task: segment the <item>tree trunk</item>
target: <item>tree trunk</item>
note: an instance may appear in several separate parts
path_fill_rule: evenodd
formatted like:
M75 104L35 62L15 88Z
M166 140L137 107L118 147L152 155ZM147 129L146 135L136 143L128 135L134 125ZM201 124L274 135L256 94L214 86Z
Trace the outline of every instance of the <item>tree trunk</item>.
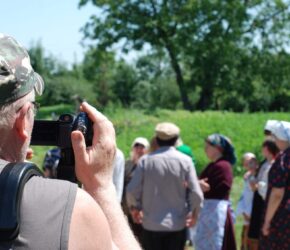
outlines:
M212 88L205 86L203 86L200 96L200 98L197 104L197 109L201 110L205 110L210 108L210 104L212 103L212 92L213 94Z
M175 53L174 53L173 49L167 41L166 46L166 48L169 54L170 59L171 61L171 65L175 73L176 77L176 82L179 88L180 94L184 109L192 111L192 106L189 101L187 92L183 77L181 69L176 57Z

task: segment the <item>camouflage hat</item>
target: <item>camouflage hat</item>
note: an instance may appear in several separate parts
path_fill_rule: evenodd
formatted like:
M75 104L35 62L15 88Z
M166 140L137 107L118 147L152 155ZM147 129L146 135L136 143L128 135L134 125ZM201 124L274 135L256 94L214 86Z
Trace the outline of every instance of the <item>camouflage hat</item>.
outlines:
M44 84L43 80L40 75L34 72L31 65L29 56L26 50L13 38L4 34L0 33L0 105L3 104L15 101L20 98L31 92L34 87L36 94L41 95L44 88Z

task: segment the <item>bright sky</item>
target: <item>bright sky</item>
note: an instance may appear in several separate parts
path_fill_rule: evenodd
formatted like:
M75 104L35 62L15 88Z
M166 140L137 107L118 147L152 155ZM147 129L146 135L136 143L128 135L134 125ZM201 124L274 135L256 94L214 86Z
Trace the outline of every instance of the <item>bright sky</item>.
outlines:
M1 25L0 32L11 35L28 49L32 44L40 41L48 55L52 54L58 58L66 62L71 63L75 61L80 62L83 57L84 48L82 48L80 44L82 37L80 30L89 19L92 14L96 13L96 9L91 5L84 6L80 10L78 7L79 0L30 0L26 1L20 0L1 1Z

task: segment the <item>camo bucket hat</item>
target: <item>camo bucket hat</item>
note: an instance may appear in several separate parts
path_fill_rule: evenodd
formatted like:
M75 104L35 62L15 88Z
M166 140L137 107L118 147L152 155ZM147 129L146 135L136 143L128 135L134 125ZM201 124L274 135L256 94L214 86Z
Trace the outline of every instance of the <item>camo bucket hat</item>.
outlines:
M35 72L34 71L31 65L29 56L26 50L13 38L7 35L0 33L0 105L13 102L29 93L34 89L37 95L41 95L43 91L44 87L44 82L40 75Z

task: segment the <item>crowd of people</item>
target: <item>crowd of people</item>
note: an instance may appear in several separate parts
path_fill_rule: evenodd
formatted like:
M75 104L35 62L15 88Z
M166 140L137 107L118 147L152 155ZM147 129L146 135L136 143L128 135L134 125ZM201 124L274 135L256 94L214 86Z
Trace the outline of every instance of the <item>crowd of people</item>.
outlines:
M187 240L198 250L209 250L214 249L233 250L237 248L234 230L235 217L230 199L230 194L233 182L233 167L236 162L235 150L230 138L221 134L210 134L204 140L204 149L209 162L198 177L195 168L195 159L190 148L183 143L179 126L168 121L157 124L150 143L145 137L138 137L132 142L130 158L126 162L120 149L116 148L115 132L112 124L108 119L85 101L80 105L80 110L86 112L93 123L94 136L91 148L86 146L83 134L79 131L73 131L71 137L75 160L75 170L77 178L83 184L82 188L72 183L56 179L57 166L60 159L60 151L56 148L47 152L43 165L45 178L33 177L26 182L21 199L19 232L12 241L0 243L0 247L6 249L114 249L185 250ZM273 249L290 250L290 122L269 120L265 126L265 140L262 144L262 153L265 159L260 163L255 155L249 152L245 153L242 158L245 169L244 188L236 212L236 216L243 215L242 249ZM0 173L9 163L22 162L27 158L31 159L33 152L29 149L29 145L36 108L34 96L43 94L44 81L31 67L29 57L25 49L12 37L0 34Z
M243 165L246 170L244 177L244 188L237 207L236 215L243 215L243 221L242 244L241 249L290 249L290 212L289 208L290 200L290 183L289 172L290 164L289 160L290 152L290 123L284 121L268 120L264 128L265 140L260 147L264 158L260 163L254 154L249 152L244 154L243 159Z
M265 125L265 139L260 146L263 158L260 163L254 153L246 152L242 157L242 162L245 172L243 179L244 186L234 215L229 197L233 181L233 166L236 161L234 148L229 138L220 134L209 135L205 140L205 151L210 163L197 178L194 166L195 159L191 149L181 141L179 128L173 123L158 123L155 129L155 134L150 143L145 137L137 137L131 144L130 158L126 161L122 152L118 149L113 168L113 179L119 199L132 230L144 249L184 249L187 241L197 249L237 249L234 228L234 220L241 215L243 219L243 228L241 238L241 249L245 250L268 249L274 249L277 239L272 235L273 239L268 239L270 227L277 220L277 216L273 219L274 215L272 205L268 203L272 192L273 182L273 178L287 178L286 164L287 156L286 145L290 144L290 123L270 120ZM285 196L284 201L276 208L287 210L282 213L285 217L283 221L287 229L287 216L289 217L287 194L288 182L284 180ZM288 236L278 240L283 249L289 249L289 229L283 232ZM274 169L270 171L277 160L275 167L283 176L274 176ZM276 230L278 234L283 226L279 225ZM48 163L45 159L44 166ZM119 188L121 182L123 187Z

